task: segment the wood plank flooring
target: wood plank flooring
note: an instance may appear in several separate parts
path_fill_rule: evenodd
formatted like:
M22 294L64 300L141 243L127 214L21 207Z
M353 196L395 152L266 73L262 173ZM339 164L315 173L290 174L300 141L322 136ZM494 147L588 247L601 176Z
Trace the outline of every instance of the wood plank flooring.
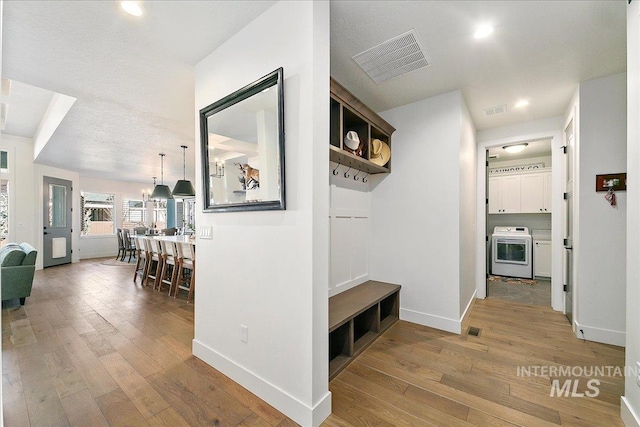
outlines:
M466 325L481 328L480 336L456 335L402 321L397 322L330 383L333 399L333 413L326 426L559 426L624 426L620 418L620 397L624 391L624 376L565 377L555 376L518 376L518 366L624 367L624 348L576 340L565 317L547 307L521 304L494 299L476 300ZM579 379L575 394L588 392L587 381L592 378L600 380L599 395L595 397L550 396L552 380L558 380L561 387L567 379Z
M294 422L216 370L191 355L193 332L193 307L182 298L177 300L131 282L134 266L103 265L104 260L89 260L37 272L33 292L24 307L2 309L3 401L5 426L203 426L296 426ZM518 376L517 366L624 366L624 349L575 339L564 316L547 308L488 299L476 301L467 324L482 329L479 337L456 335L401 321L396 323L329 384L333 395L333 414L324 422L324 427L375 426L623 426L619 416L619 401L625 384L622 377L598 377L600 393L597 397L550 397L551 382L574 377ZM586 378L579 378L577 392L587 392Z
M33 290L25 305L2 309L3 393L4 426L209 426L284 426L295 425L281 413L203 362L191 355L191 341L193 337L193 304L187 304L184 295L177 299L132 282L134 265L119 266L103 258L37 271Z

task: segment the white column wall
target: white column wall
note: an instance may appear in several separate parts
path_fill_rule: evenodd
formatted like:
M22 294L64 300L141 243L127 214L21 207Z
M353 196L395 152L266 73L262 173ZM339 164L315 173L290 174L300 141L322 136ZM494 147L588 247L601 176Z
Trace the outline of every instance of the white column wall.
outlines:
M329 2L280 1L245 27L195 66L195 108L196 142L200 145L198 110L280 67L284 67L286 184L287 211L217 213L196 213L198 227L213 227L213 240L198 239L196 290L194 354L242 385L304 426L318 425L330 412L330 394L328 390L328 166L329 114ZM248 326L248 344L240 341L240 325ZM200 150L196 150L197 177L201 177ZM197 178L197 194L202 194L202 180Z
M627 156L627 203L626 280L626 361L625 365L630 368L636 368L636 363L640 361L640 311L637 306L640 299L640 122L638 118L640 114L640 2L634 1L628 5L627 14ZM627 376L625 380L625 389L621 404L621 416L626 426L640 426L640 387L633 376Z

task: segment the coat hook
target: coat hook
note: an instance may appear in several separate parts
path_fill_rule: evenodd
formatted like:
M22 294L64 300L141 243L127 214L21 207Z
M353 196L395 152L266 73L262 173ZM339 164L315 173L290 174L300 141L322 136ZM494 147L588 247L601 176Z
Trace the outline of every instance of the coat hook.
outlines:
M348 172L349 172L351 168L351 164L350 164L348 169L347 170L346 172L345 170L344 176L345 178L349 178Z
M341 165L339 162L336 167L333 171L333 175L335 176L338 175L339 172L338 169Z
M363 177L362 181L363 183L367 183L368 182L367 178L369 175L369 173L368 173Z
M359 176L360 170L358 170L358 171L353 177L355 181L358 181L359 179L358 174Z

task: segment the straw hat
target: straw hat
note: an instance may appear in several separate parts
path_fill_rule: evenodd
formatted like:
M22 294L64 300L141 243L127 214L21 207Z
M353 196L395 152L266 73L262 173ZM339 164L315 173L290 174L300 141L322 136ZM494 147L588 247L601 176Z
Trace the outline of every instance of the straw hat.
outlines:
M353 150L357 150L360 145L360 141L357 132L353 131L349 131L346 135L344 141L344 145L350 149Z
M376 165L383 166L389 162L390 158L390 147L384 142L378 139L372 139L371 144L371 152L370 161Z

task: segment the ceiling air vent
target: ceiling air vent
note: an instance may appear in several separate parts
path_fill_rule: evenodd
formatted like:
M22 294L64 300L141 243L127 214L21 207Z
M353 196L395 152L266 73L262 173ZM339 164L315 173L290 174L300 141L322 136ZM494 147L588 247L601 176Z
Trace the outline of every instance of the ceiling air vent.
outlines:
M352 58L367 74L367 75L378 84L385 81L430 65L431 61L427 55L419 40L416 31L414 29L402 34L354 56Z
M507 111L506 106L507 105L500 105L483 110L485 114L485 117L488 117L496 115L505 113Z

